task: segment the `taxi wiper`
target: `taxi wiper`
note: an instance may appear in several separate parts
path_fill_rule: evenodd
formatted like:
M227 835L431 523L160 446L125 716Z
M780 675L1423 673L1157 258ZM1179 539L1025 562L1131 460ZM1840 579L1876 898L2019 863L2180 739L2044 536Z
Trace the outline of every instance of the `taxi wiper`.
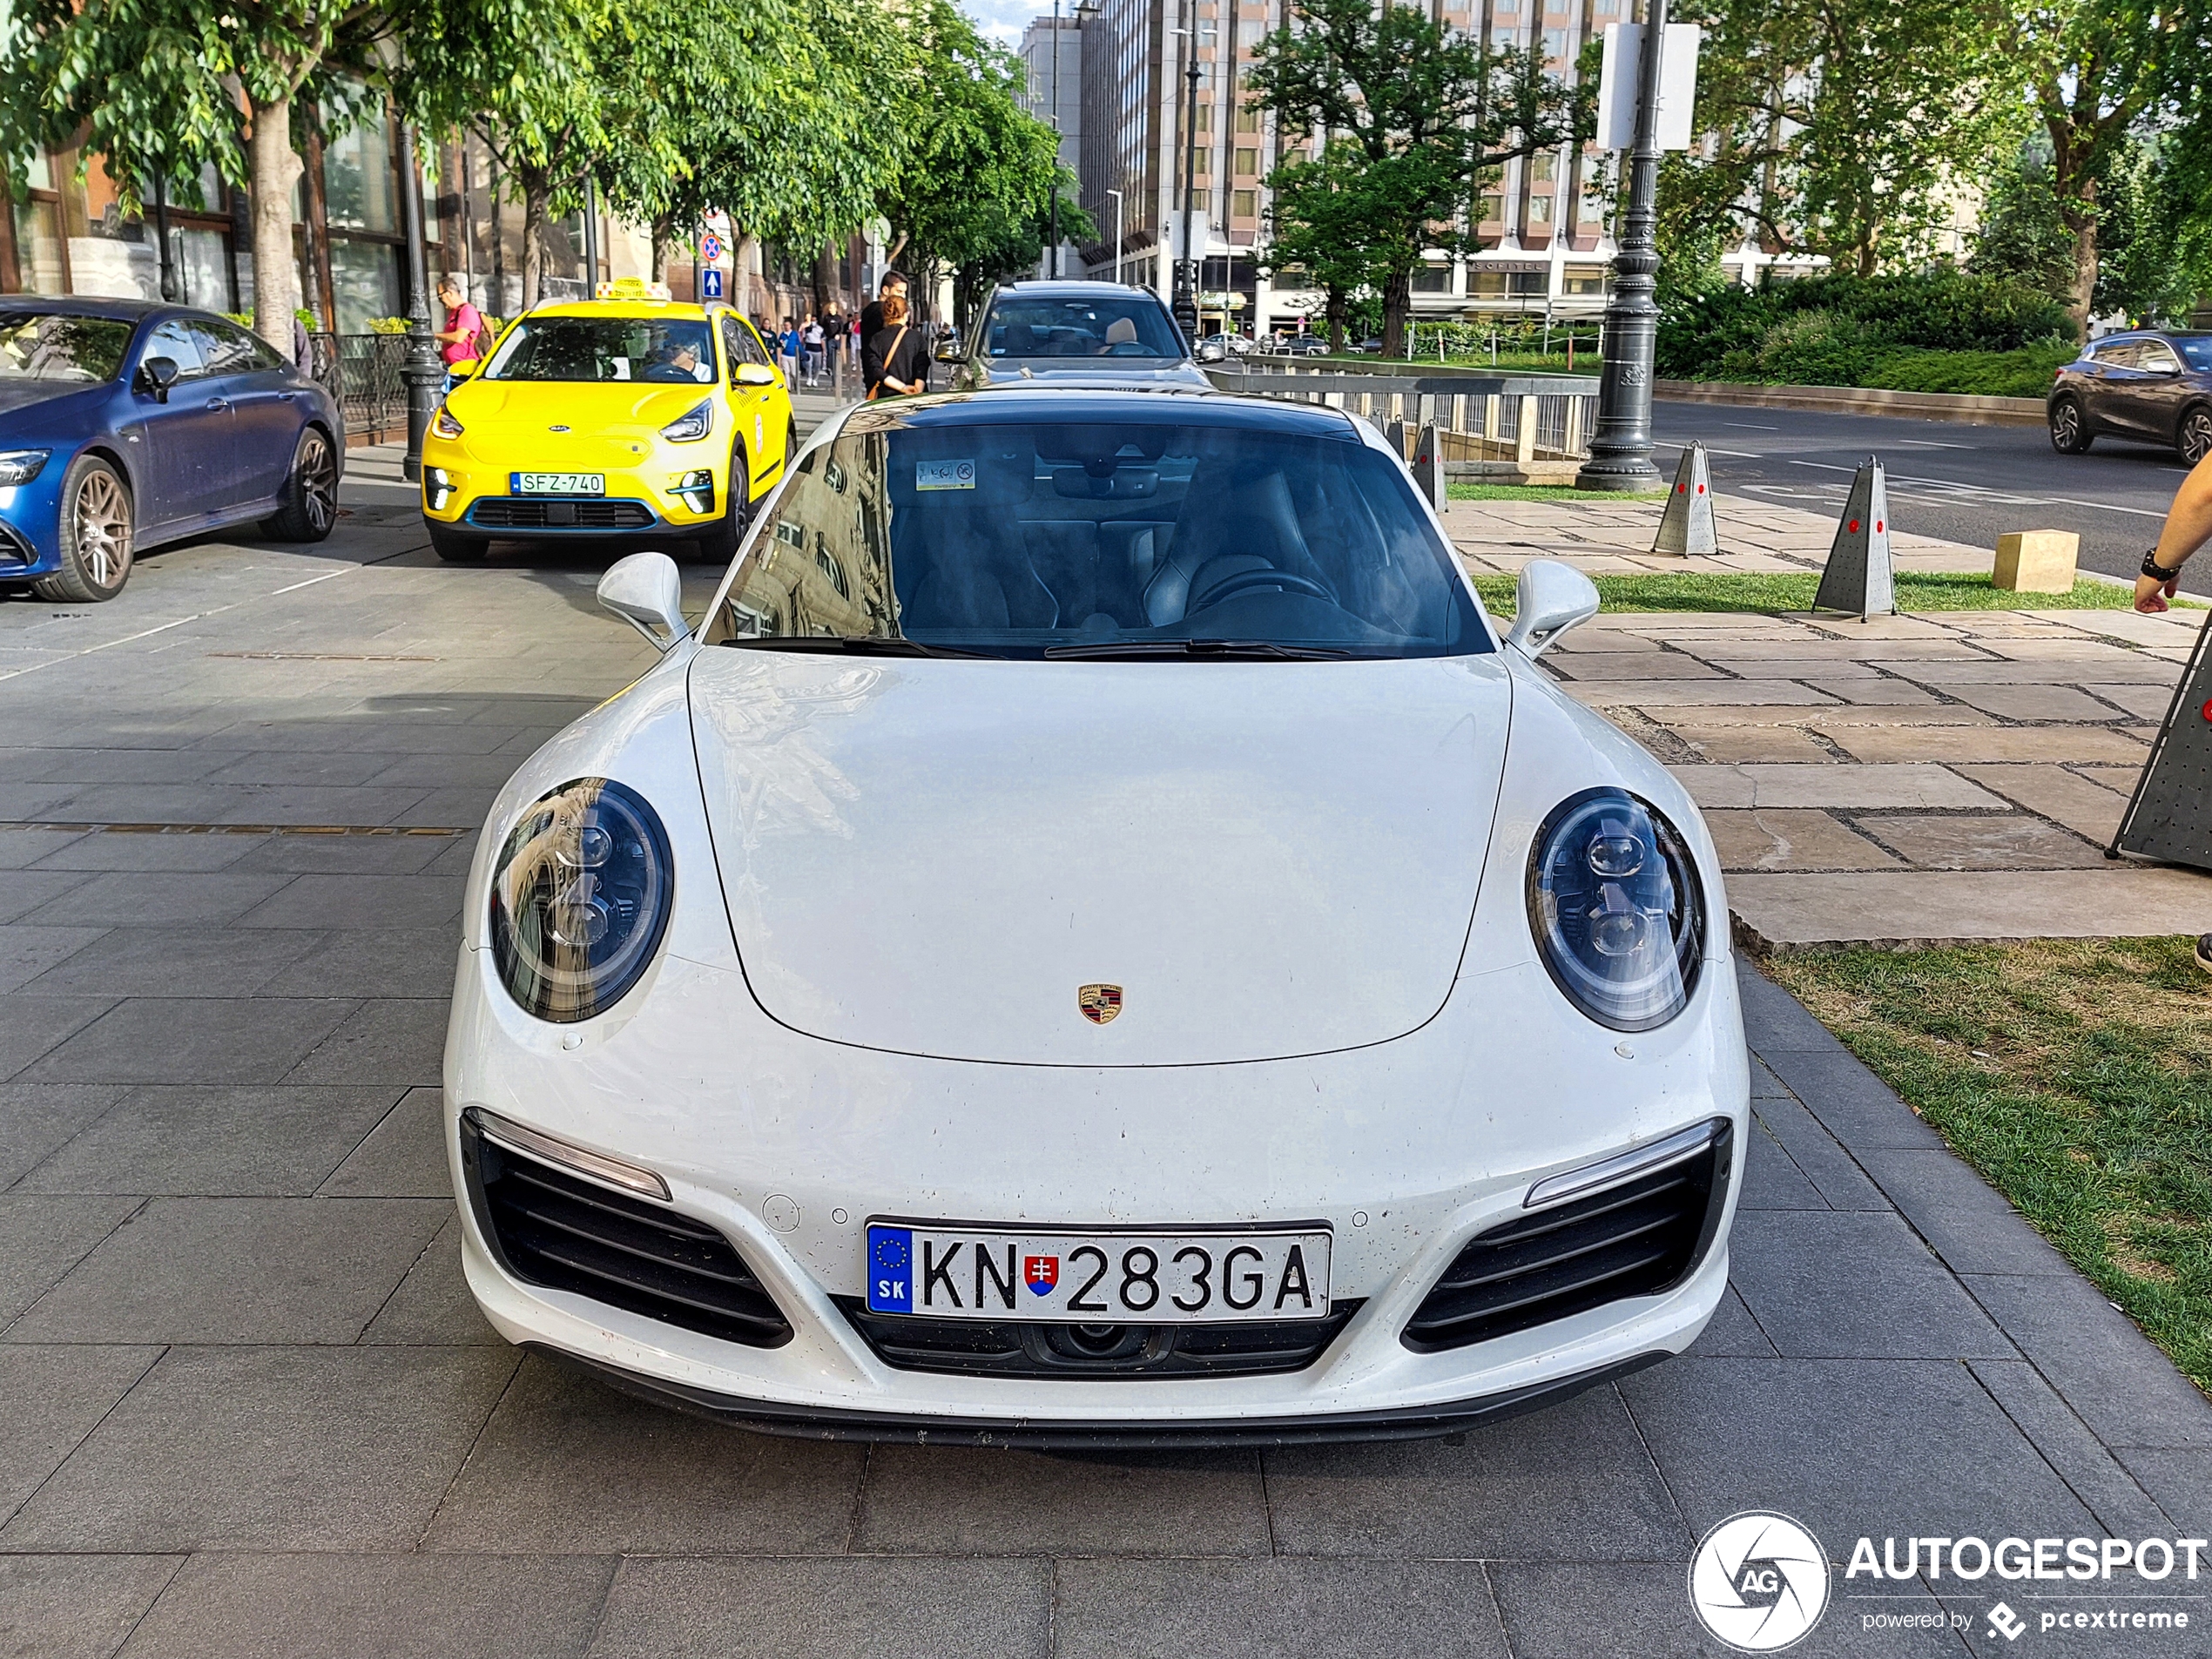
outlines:
M934 658L983 658L987 653L931 646L905 637L876 636L800 636L793 637L745 637L732 639L727 644L745 648L784 651Z
M1086 644L1068 644L1046 647L1042 655L1048 659L1076 659L1127 658L1198 658L1235 659L1324 660L1352 658L1355 653L1336 648L1288 645L1265 640L1194 637L1183 639L1129 640Z

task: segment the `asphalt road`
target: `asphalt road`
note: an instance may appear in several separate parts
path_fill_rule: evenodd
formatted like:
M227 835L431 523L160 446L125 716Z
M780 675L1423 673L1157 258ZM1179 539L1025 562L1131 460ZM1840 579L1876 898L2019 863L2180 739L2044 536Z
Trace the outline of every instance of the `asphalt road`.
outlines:
M1855 469L1871 454L1885 463L1894 522L1899 529L1990 549L2006 530L2048 528L2074 530L2081 536L2081 568L2128 577L2134 575L2186 471L2171 450L2101 439L2090 454L2071 456L2055 454L2041 428L1961 425L1889 417L1662 401L1654 405L1658 465L1669 473L1692 440L1706 443L1716 490L1777 499L1815 511L1839 509ZM2190 566L2183 590L2212 596L2212 555Z

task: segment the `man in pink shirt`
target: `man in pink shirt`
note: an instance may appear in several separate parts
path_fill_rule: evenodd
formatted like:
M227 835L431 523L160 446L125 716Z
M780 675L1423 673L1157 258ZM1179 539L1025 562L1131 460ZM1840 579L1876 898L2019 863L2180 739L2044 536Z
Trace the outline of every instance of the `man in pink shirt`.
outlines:
M441 278L437 287L438 299L447 310L446 327L434 336L441 344L441 357L448 367L446 389L449 391L455 383L452 367L461 363L475 364L480 357L479 338L483 330L483 320L479 311L467 299L458 281L449 275Z

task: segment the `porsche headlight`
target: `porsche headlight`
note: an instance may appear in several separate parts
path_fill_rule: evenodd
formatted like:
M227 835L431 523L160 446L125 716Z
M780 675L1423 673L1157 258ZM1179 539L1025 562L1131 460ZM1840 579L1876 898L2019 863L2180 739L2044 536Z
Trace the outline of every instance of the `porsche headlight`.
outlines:
M672 899L672 867L665 832L654 811L640 796L618 783L597 778L575 780L535 801L512 828L496 866L491 901L491 940L496 964L507 989L527 1012L549 1022L571 1022L603 1013L631 988L651 962L665 927Z
M1593 788L1571 796L1552 812L1538 833L1527 874L1527 905L1532 928L1546 967L1563 993L1591 1019L1615 1029L1634 1032L1659 1027L1683 1011L1695 987L1701 964L1705 904L1695 863L1680 833L1655 807L1617 788Z
M691 442L703 440L711 432L713 421L713 404L711 399L703 401L661 429L661 436L672 442Z

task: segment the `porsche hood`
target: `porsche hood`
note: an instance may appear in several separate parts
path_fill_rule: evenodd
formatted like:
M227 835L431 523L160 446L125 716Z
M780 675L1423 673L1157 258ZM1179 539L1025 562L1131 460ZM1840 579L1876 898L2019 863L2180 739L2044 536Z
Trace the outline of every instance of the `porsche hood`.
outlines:
M843 1043L968 1061L1089 1066L1205 1064L1286 1057L1379 1042L1409 1032L1438 1012L1459 970L1497 797L1512 703L1509 676L1496 656L1344 664L980 662L848 658L718 648L700 651L691 671L691 720L721 884L747 983L768 1015L797 1030Z

